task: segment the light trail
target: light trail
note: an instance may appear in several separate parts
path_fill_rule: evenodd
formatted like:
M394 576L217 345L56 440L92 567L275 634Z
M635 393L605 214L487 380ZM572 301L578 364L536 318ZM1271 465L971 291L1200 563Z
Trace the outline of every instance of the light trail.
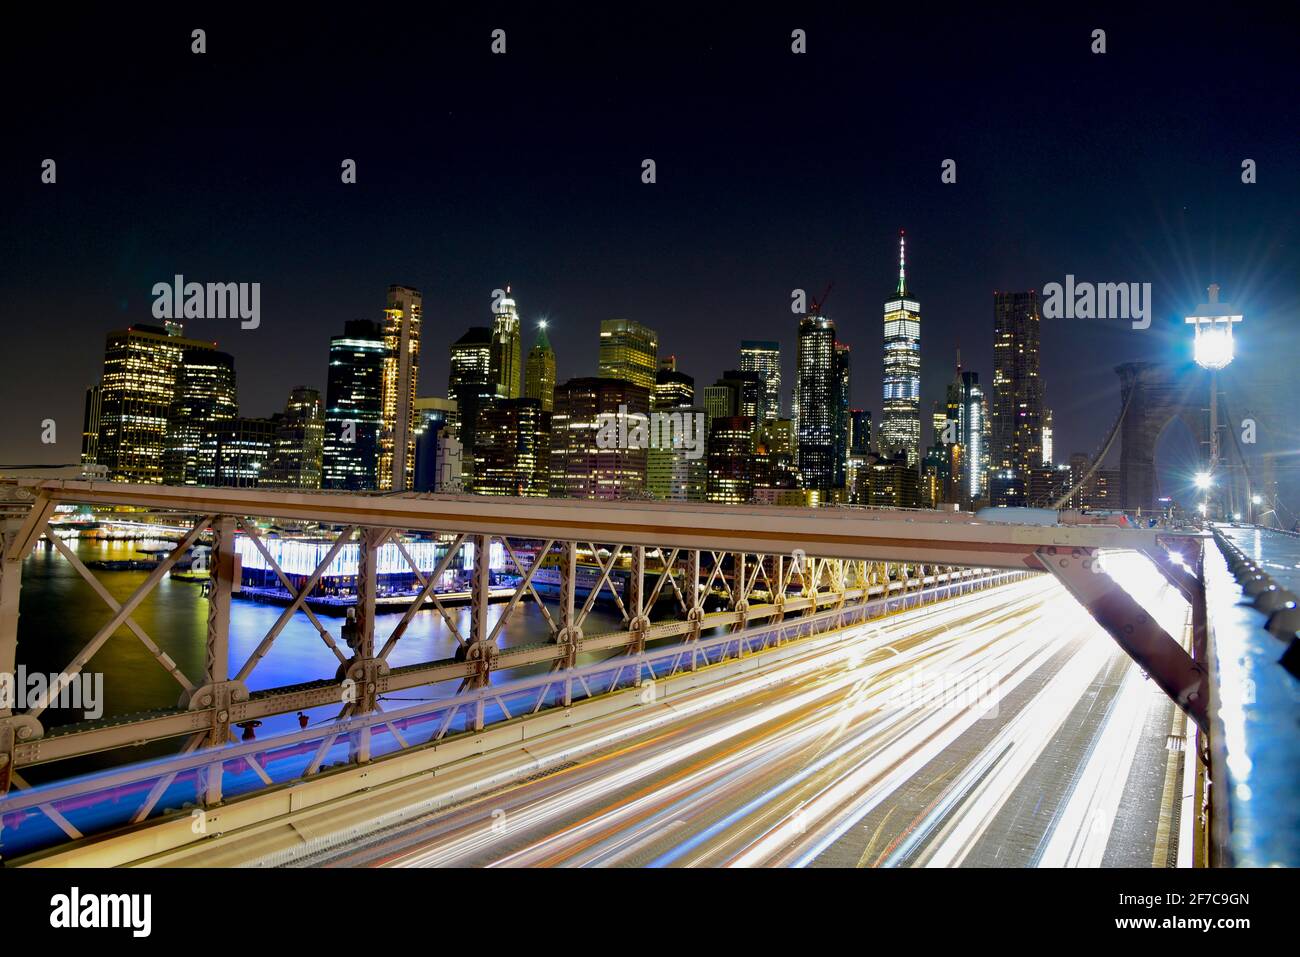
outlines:
M567 766L463 802L335 858L333 863L399 866L803 866L831 864L957 866L987 861L994 823L1015 816L1022 846L1006 855L1030 864L1099 865L1110 833L1093 822L1114 816L1132 765L1152 687L1054 580L1044 576L864 626L851 644L813 643L796 659L723 685L674 695L665 709L612 716L560 731L529 749ZM1026 781L1049 761L1062 764L1049 794L1022 811ZM1161 584L1154 601L1170 605L1152 613L1174 615L1177 596ZM1110 673L1123 674L1096 704L1087 703ZM1080 713L1093 715L1085 729L1070 726ZM1151 581L1134 574L1129 587L1144 590Z

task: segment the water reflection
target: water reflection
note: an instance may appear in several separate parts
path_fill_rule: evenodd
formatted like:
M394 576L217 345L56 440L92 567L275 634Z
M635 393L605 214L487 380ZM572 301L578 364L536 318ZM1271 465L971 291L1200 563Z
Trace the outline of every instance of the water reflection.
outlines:
M113 614L71 565L43 541L24 563L17 662L29 672L59 673ZM175 705L182 689L127 627L120 627L93 656L86 668L104 674L104 717L111 717ZM164 578L131 616L191 681L197 682L203 674L208 603L197 584ZM297 611L247 680L253 691L335 676L339 661L302 611ZM452 657L457 642L436 609L418 611L388 659L396 667ZM237 673L284 610L281 606L236 598L231 603L230 674ZM515 607L497 639L503 648L547 640L550 631L540 609L530 600ZM81 561L121 561L144 557L139 550L163 543L83 540L69 540ZM92 570L118 602L125 602L150 574L145 570ZM456 693L455 681L403 692L393 697L390 710L411 701ZM596 606L583 627L588 634L622 628L617 610ZM261 737L298 727L298 718L291 714L266 719L255 733ZM82 714L52 707L41 718L47 728L81 720ZM375 647L380 648L402 616L400 612L378 616ZM468 606L449 609L462 636L471 630ZM339 708L317 708L307 716L312 725L334 719ZM339 637L341 618L320 617L346 655L348 649ZM491 605L489 619L493 627L507 608L505 602ZM509 680L516 672L494 675L495 680Z

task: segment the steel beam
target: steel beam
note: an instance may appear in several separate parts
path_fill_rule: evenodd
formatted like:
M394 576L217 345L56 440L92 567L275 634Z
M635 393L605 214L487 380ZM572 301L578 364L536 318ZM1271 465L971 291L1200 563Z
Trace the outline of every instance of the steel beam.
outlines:
M992 522L963 513L838 508L804 509L641 502L577 502L561 499L431 495L415 493L375 496L303 491L280 491L158 486L65 480L19 480L52 502L137 506L186 514L237 514L326 523L556 540L593 541L623 546L653 542L660 546L763 553L788 553L795 548L822 557L933 562L981 567L1036 569L1035 551L1047 546L1139 549L1170 533L1108 526L1033 526Z
M1068 549L1046 548L1038 553L1041 565L1053 574L1120 646L1203 731L1208 731L1208 688L1204 666L1192 658L1179 642L1172 637L1109 575L1095 566L1096 550L1078 548Z

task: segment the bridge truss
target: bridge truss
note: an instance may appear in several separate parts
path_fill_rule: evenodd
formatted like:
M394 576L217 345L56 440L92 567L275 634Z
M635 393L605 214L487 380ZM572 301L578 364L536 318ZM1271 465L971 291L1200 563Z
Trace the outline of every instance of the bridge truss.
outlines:
M24 768L167 740L191 763L153 781L130 820L147 819L179 781L192 789L200 807L222 803L230 748L243 748L233 730L246 722L322 707L338 707L339 733L316 736L299 773L318 775L341 740L351 762L371 761L377 733L404 747L403 725L385 713L384 698L402 690L443 685L466 706L451 711L442 730L480 731L488 721L514 718L520 711L492 694L499 679L542 669L557 680L544 682L530 708L560 707L607 690L584 681L581 668L603 659L622 661L609 688L640 683L651 654L671 650L670 674L745 654L1034 571L1052 571L1173 698L1204 728L1203 667L1094 564L1100 548L1144 550L1190 596L1196 577L1166 558L1172 538L1153 532L1105 527L999 525L952 513L790 509L406 495L370 496L332 493L162 487L74 481L34 481L0 487L9 500L0 570L0 673L15 671L21 562L41 538L49 541L104 601L112 615L81 647L52 686L23 712L0 711L0 814L40 811L70 839L82 832L44 798L23 801ZM132 595L119 602L50 528L58 506L133 507L166 514L187 530ZM177 702L149 712L47 729L40 720L62 685L75 679L102 646L124 628L177 683ZM203 674L189 677L133 616L152 591L201 536L209 536L211 575ZM230 610L237 583L236 535L246 535L292 598L243 663L231 661ZM250 680L300 610L337 662L337 671L284 687L250 690ZM332 544L302 585L294 584L268 548L257 519L308 521L332 530ZM356 622L336 635L305 602L345 545L358 545ZM428 603L457 641L454 657L398 667L389 664L413 618ZM420 587L418 597L391 627L377 616L377 555L388 542L396 546ZM473 545L469 627L462 630L434 588L463 545ZM503 624L520 604L535 604L547 626L546 641L502 648ZM498 543L517 584L494 623L489 613L492 544ZM432 572L421 571L407 546L410 535L441 535L450 546ZM613 601L623 628L588 634L591 609L603 595ZM540 597L533 578L545 560L559 565L559 598L550 605ZM596 579L582 599L577 578L580 553L596 557ZM268 785L275 783L257 760L244 766ZM628 585L620 595L612 575L621 565Z

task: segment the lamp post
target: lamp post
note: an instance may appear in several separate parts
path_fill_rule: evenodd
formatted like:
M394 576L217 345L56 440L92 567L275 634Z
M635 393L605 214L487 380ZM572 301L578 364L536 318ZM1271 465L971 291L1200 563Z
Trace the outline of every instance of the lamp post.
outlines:
M1199 474L1197 478L1197 486L1206 490L1205 510L1209 511L1209 493L1220 459L1217 390L1217 373L1231 363L1234 356L1233 325L1243 320L1243 316L1228 304L1219 302L1219 284L1211 284L1208 288L1208 302L1198 306L1192 316L1185 317L1185 323L1192 324L1194 329L1194 359L1199 366L1209 371L1210 383L1209 428L1209 461L1203 485Z

